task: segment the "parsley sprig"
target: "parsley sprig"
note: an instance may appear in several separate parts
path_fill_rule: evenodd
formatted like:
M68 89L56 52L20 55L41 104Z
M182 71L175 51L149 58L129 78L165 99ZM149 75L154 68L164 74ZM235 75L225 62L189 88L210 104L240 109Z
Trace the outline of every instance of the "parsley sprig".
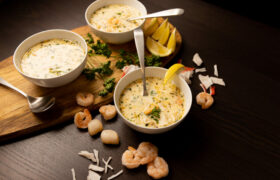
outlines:
M121 49L120 52L120 56L118 57L121 59L117 61L116 66L119 69L121 69L126 65L134 64L139 65L139 61L138 57L136 53L132 53ZM145 65L148 66L160 66L161 64L160 58L159 56L151 55L145 57Z
M86 41L88 45L91 49L88 51L88 55L91 56L93 56L95 54L99 55L103 55L107 57L108 59L111 56L112 52L106 43L101 43L101 41L99 40L97 40L97 43L94 43L94 40L91 34L89 32L87 35L88 39L86 39Z
M152 111L150 115L153 120L154 120L158 123L159 122L161 109L158 107L154 107L152 110Z
M102 96L103 97L107 95L108 93L113 91L114 90L115 82L115 78L111 78L107 80L106 80L103 85L104 87L104 89L99 92L99 96Z
M97 68L86 68L83 70L83 74L85 75L88 80L92 80L95 79L96 73L98 73L102 79L104 76L108 76L112 74L113 72L113 71L110 67L111 61L106 62L108 63L102 64L101 65L101 66Z

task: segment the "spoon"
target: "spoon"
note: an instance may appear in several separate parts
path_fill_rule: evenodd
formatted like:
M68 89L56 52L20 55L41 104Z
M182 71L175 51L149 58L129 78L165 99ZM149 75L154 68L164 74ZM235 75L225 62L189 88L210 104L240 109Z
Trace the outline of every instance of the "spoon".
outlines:
M23 95L23 96L27 98L29 106L32 112L36 113L43 112L51 108L55 103L55 98L50 96L40 97L33 97L28 95L19 89L15 87L0 77L0 84L4 85L18 92Z
M184 13L184 9L178 8L173 8L175 9L171 9L157 12L153 13L138 17L130 18L126 20L130 21L140 19L142 19L154 17L160 17L173 16L182 15Z
M142 72L143 89L143 96L148 96L147 88L146 87L145 70L144 52L144 36L143 32L141 28L138 28L134 30L134 36L137 52L140 64L140 65Z

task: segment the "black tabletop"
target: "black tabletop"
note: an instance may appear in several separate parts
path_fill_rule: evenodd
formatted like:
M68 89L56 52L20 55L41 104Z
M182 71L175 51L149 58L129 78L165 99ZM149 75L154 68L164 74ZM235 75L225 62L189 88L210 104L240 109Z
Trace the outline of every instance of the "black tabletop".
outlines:
M182 50L170 65L182 57L184 65L193 66L192 57L197 51L204 61L209 74L213 74L213 65L218 64L219 74L226 82L226 87L216 86L215 104L208 110L203 110L194 102L189 114L180 125L170 132L158 135L146 135L134 131L124 124L120 116L111 122L104 122L106 129L114 129L119 133L121 144L117 146L111 146L103 145L99 137L90 137L87 132L79 131L75 126L72 121L23 137L0 144L0 179L71 179L71 168L75 169L77 179L86 179L89 161L77 155L80 150L86 150L90 151L94 148L99 150L100 156L106 158L113 156L111 164L116 171L123 169L125 173L117 179L150 179L144 166L134 170L128 170L122 166L120 160L122 152L130 145L136 147L141 141L149 141L158 146L160 155L168 162L170 168L169 179L279 179L280 175L280 123L278 113L280 109L278 92L280 88L279 76L280 40L280 32L278 28L270 23L260 22L204 1L192 0L163 0L159 1L141 0L149 12L178 7L184 8L186 13L182 16L169 18L170 22L175 25L182 35L183 39ZM40 1L30 0L17 1L13 0L0 1L0 59L4 59L12 54L19 43L29 36L39 31L56 28L71 29L85 25L84 14L86 7L92 2L87 0L44 0ZM190 86L194 97L201 91L197 75ZM97 112L93 112L94 117L101 119ZM114 173L103 176L103 180Z

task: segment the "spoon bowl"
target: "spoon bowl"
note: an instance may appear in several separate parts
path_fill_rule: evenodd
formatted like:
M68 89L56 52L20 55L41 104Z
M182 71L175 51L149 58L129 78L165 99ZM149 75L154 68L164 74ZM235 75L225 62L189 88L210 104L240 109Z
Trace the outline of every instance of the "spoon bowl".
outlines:
M33 97L28 95L24 92L21 90L17 88L0 77L0 84L1 84L14 90L18 92L23 95L23 96L27 98L29 106L32 112L37 113L43 112L46 111L52 107L55 103L55 98L50 96L38 97Z
M46 111L52 107L55 103L55 98L50 96L41 97L37 97L27 96L28 103L30 108L32 112L37 113Z

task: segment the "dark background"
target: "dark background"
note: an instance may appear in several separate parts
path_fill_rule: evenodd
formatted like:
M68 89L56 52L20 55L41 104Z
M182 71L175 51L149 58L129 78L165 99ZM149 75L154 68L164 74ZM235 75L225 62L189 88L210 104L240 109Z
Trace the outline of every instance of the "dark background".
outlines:
M119 132L121 142L120 146L107 146L102 144L99 138L92 138L85 132L79 131L74 125L71 120L67 123L7 142L2 143L0 147L0 179L71 179L71 167L75 168L77 179L85 179L87 175L88 160L81 158L77 154L81 149L90 151L94 148L100 150L100 156L106 158L113 156L111 165L115 168L115 172L121 168L120 157L129 144L136 147L141 141L151 141L159 147L159 155L165 158L170 168L169 179L279 179L280 175L280 123L279 119L280 99L279 93L280 85L279 79L280 37L278 14L276 3L272 1L253 2L235 1L163 0L141 0L149 12L178 7L185 8L184 16L170 18L170 22L176 26L182 35L183 39L183 48L171 64L182 58L185 65L193 66L191 60L194 53L198 52L204 61L209 75L213 74L213 65L218 63L219 75L226 81L227 87L217 86L214 106L208 110L202 111L194 102L189 114L182 124L170 132L159 135L145 135L134 131L124 125L120 117L111 122L104 124L106 129L112 128ZM48 29L57 28L71 29L85 25L84 14L85 9L93 1L85 0L17 0L0 1L0 59L11 56L19 43L29 36L37 32ZM146 173L145 166L134 170L128 170L124 168L124 174L117 179L150 179ZM194 96L201 91L198 80L195 76L191 88ZM97 112L93 112L93 116L100 118Z

